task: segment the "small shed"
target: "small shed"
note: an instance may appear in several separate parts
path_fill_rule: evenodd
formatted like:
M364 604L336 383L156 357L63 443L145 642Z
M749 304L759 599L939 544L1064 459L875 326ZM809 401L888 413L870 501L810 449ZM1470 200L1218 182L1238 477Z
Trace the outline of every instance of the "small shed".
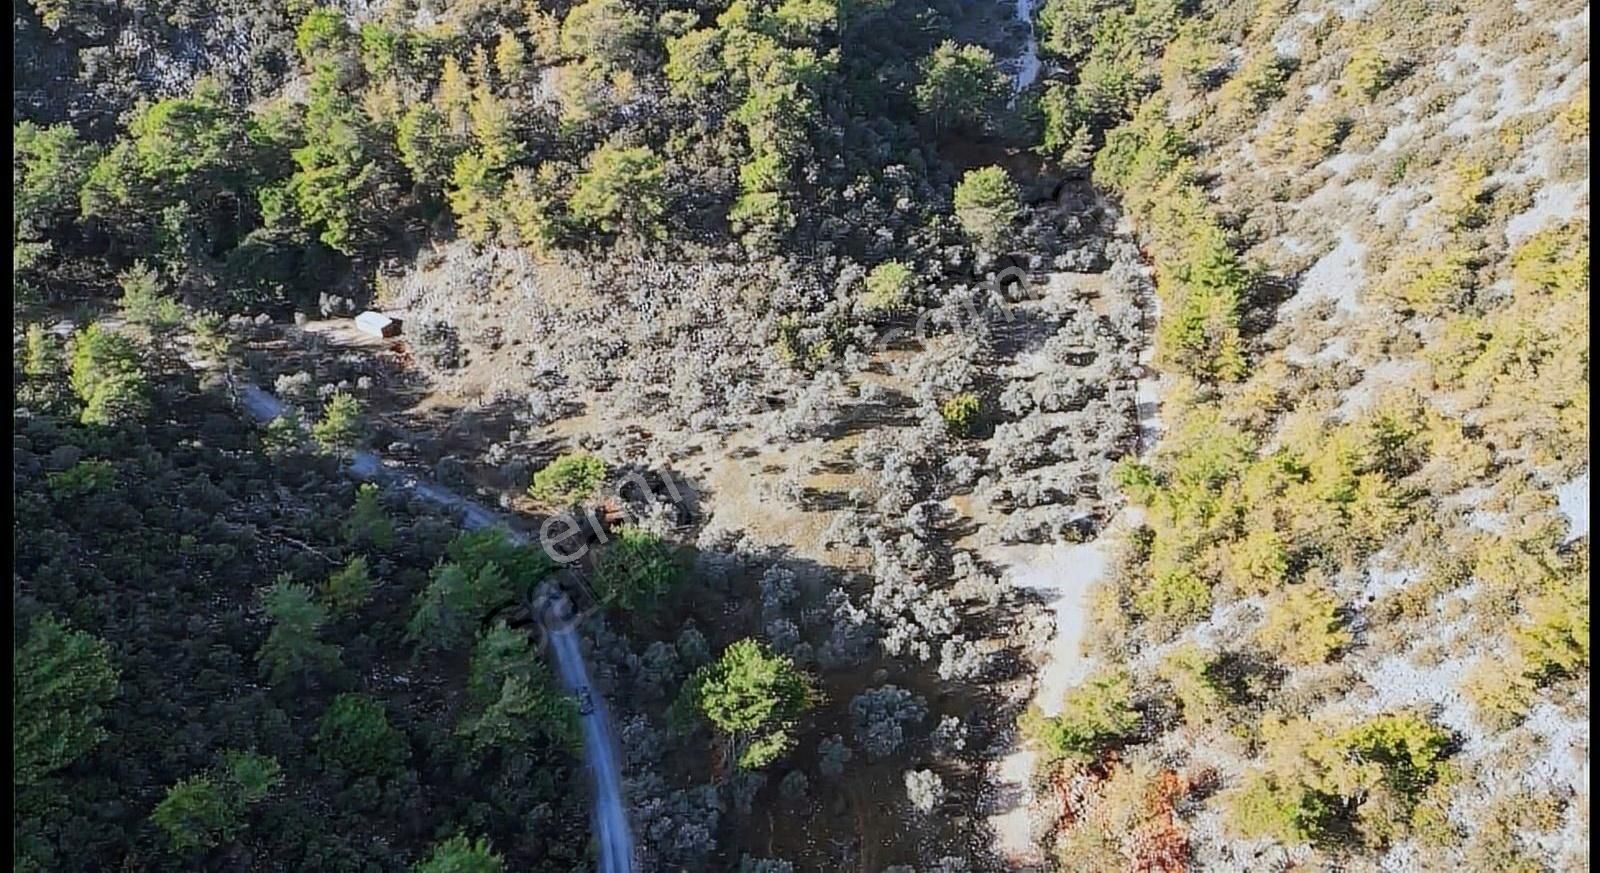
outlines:
M363 332L375 336L386 338L397 336L401 333L401 322L397 319L379 312L369 310L361 313L355 319L356 327Z

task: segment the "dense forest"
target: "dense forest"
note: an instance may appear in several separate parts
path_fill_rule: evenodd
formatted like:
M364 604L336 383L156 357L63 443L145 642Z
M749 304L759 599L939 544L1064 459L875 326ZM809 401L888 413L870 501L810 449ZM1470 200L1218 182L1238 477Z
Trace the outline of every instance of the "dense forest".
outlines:
M791 871L1588 869L1588 5L1580 0L1510 6L1493 0L383 0L339 2L29 0L14 4L14 869L27 870L609 871L594 726L615 735L631 870ZM585 687L575 689L535 603L556 590L577 604ZM364 336L349 319L367 309L398 317L400 338ZM581 555L547 548L564 524Z

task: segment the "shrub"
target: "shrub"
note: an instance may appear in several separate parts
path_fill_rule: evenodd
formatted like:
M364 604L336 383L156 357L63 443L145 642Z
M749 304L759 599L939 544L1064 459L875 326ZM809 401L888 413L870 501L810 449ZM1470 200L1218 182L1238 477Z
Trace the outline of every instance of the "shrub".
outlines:
M922 79L915 88L915 98L918 108L934 120L935 127L941 129L949 127L980 129L987 124L992 112L1002 105L1009 92L1009 80L996 64L993 54L978 45L958 45L951 41L944 41L921 64Z
M84 405L80 419L86 424L110 425L130 420L142 414L149 406L147 379L143 370L140 350L134 342L95 323L75 336L69 380L72 388Z
M1338 612L1338 603L1330 593L1304 584L1293 586L1269 600L1266 619L1257 635L1258 643L1287 664L1306 665L1321 663L1351 642L1351 636Z
M1375 41L1369 41L1355 49L1343 70L1340 83L1340 95L1352 99L1369 100L1391 85L1396 77L1397 69L1388 52Z
M1265 768L1251 772L1229 801L1230 824L1246 836L1270 836L1288 842L1310 841L1324 846L1339 834L1342 825L1352 825L1370 845L1380 848L1408 830L1412 812L1442 775L1451 738L1447 732L1412 712L1384 713L1341 726L1310 719L1268 723L1263 726Z
M492 560L474 568L455 561L435 566L428 586L417 595L412 616L406 627L406 639L425 650L436 649L448 650L462 647L472 639L483 619L495 609L515 599L511 584L503 567Z
M1219 101L1224 114L1235 117L1252 115L1264 109L1273 101L1283 96L1289 62L1270 51L1259 52L1249 57L1223 86L1219 93Z
M1564 142L1577 142L1589 138L1589 89L1584 85L1557 117L1556 128L1559 138Z
M1066 693L1059 716L1047 717L1032 709L1024 715L1021 727L1026 735L1042 746L1047 757L1089 761L1126 737L1138 724L1140 715L1132 708L1130 678L1123 672L1101 671Z
M1241 540L1230 544L1228 548L1227 578L1236 590L1244 593L1261 594L1276 590L1283 584L1288 568L1288 553L1283 539L1276 531L1269 528L1257 528L1252 530Z
M488 842L484 839L470 840L464 835L458 835L434 846L428 858L413 865L412 873L502 873L504 866L503 857L492 851Z
M889 311L898 309L904 306L915 281L915 274L909 266L899 261L889 261L872 268L865 280L865 292L861 299L862 306L871 311Z
M602 550L597 560L594 579L598 593L605 601L631 611L648 607L673 589L681 577L682 569L675 555L661 538L640 528L629 526L619 530L616 539Z
M353 613L365 605L371 597L373 583L365 557L359 555L350 559L345 566L332 574L324 581L321 592L322 599L334 612Z
M721 54L723 31L714 27L689 31L666 41L667 61L663 71L674 95L693 99L705 95L709 89L722 80L725 74Z
M174 849L179 852L187 852L216 845L236 833L240 826L238 813L227 801L215 780L207 776L198 776L183 780L170 787L162 801L157 805L151 817L153 822L166 833Z
M77 498L109 490L115 485L117 477L115 464L102 459L82 459L66 470L48 473L47 482L52 496L59 500Z
M791 659L771 652L766 646L752 639L743 639L729 646L717 660L700 668L680 691L680 705L701 714L729 738L733 759L742 769L757 769L770 764L793 745L794 720L813 704L811 691Z
M648 42L650 34L649 20L622 0L588 0L571 8L561 26L560 47L565 54L597 62L607 69L627 66L639 59Z
M1301 116L1295 128L1291 154L1292 160L1301 165L1315 164L1335 154L1349 132L1352 122L1340 107L1329 100L1313 107Z
M1152 625L1158 634L1169 635L1186 626L1202 619L1210 612L1212 601L1211 587L1196 574L1187 570L1179 569L1158 574L1134 593L1134 606L1144 620Z
M1589 667L1590 626L1588 587L1580 579L1555 591L1537 596L1527 607L1528 618L1512 631L1513 647L1520 660L1526 664L1528 672L1536 681L1547 682L1555 678L1578 675Z
M1467 675L1461 690L1467 697L1478 720L1495 731L1502 731L1522 721L1533 706L1534 694L1538 694L1539 686L1528 673L1528 667L1522 659L1501 659L1493 657L1479 661Z
M1329 798L1294 782L1281 783L1270 774L1256 772L1248 775L1242 785L1231 797L1228 808L1230 824L1246 837L1270 837L1290 844L1318 840L1328 829L1334 811Z
M204 774L185 779L170 787L151 815L151 820L166 833L175 851L185 852L212 847L235 836L243 827L242 817L247 807L264 799L283 782L282 770L276 759L250 752L229 751L225 756L225 766L221 774Z
M1458 230L1480 226L1488 217L1488 199L1490 192L1488 185L1489 169L1483 162L1460 159L1441 178L1434 196L1434 202L1448 229Z
M599 457L585 453L561 455L534 474L528 492L535 499L549 506L562 506L591 498L605 482L606 465Z
M943 403L940 408L941 416L950 430L957 435L967 435L971 433L981 411L981 402L975 394L968 392L963 392L952 397Z
M156 271L141 261L118 275L118 282L124 292L119 304L125 318L131 323L142 325L156 332L170 331L183 323L185 316L183 308L175 299L165 293L164 282Z
M352 545L386 550L394 544L394 524L379 502L379 488L376 484L364 483L358 487L356 500L341 529L346 542Z
M322 417L312 428L312 436L324 450L341 456L350 454L360 443L362 436L362 412L360 402L344 391L338 391L329 397L324 406Z
M257 656L263 669L275 685L312 673L329 670L338 665L340 657L338 646L324 642L319 637L327 618L327 609L314 600L310 587L293 583L290 574L282 574L262 597L263 608L273 625Z
M925 815L930 813L943 802L946 793L942 778L931 770L909 770L904 773L904 783L908 799L916 812Z
M928 715L926 700L908 690L894 685L885 685L859 693L851 700L850 709L856 739L865 749L870 760L876 761L890 756L900 749L904 741L906 726L921 723ZM845 754L839 755L841 764L850 757L845 749Z
M665 211L665 169L662 161L650 148L642 146L630 148L608 145L597 149L589 158L588 167L578 178L576 187L568 205L574 220L595 226L608 233L623 233L649 238L660 236L665 232L660 223Z
M401 767L410 756L410 750L404 735L390 725L382 703L360 694L346 693L337 696L319 720L315 739L319 753L325 762L354 774L367 775L386 775Z
M13 649L13 764L14 790L20 794L50 774L88 754L108 736L100 723L106 708L118 695L118 671L112 664L107 643L87 633L73 630L47 615L32 620L25 639Z
M956 217L963 230L974 243L986 248L995 248L1021 213L1019 190L1004 168L997 166L991 166L967 171L955 189L954 204Z
M1225 687L1217 675L1218 661L1214 655L1203 650L1196 644L1188 643L1175 650L1163 659L1157 670L1159 676L1171 685L1180 705L1185 723L1198 726L1207 724L1219 718L1228 701Z

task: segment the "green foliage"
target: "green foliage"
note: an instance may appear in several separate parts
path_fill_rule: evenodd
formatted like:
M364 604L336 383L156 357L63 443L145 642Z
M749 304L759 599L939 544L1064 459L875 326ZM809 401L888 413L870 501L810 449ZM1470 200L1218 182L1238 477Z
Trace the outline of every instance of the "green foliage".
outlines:
M41 324L36 322L29 325L25 335L24 345L23 370L25 376L36 379L52 379L60 376L63 371L63 366L61 350L54 336L47 332Z
M338 251L350 255L376 238L375 220L381 213L387 185L386 174L377 159L377 143L358 107L348 93L341 88L335 68L321 64L313 71L310 97L306 107L304 144L291 153L297 169L289 178L283 190L305 228L318 229L321 242Z
M461 647L471 640L483 618L495 609L511 601L514 593L504 571L497 563L488 563L474 570L457 563L447 563L435 568L428 586L418 595L412 617L407 626L407 639L424 649L452 649Z
M1277 531L1267 528L1258 528L1251 531L1241 540L1233 544L1228 552L1227 577L1235 590L1242 593L1263 594L1277 590L1286 579L1289 558L1285 542Z
M106 706L117 696L118 672L112 665L107 644L84 632L71 630L48 615L34 619L20 645L13 652L13 785L20 794L40 782L44 777L84 757L108 736L100 724Z
M245 803L255 803L265 799L277 788L283 784L284 779L281 766L275 758L248 751L228 751L224 756L226 774L236 796Z
M412 867L413 873L502 873L504 866L501 856L492 852L486 839L471 841L463 835L457 835L435 846L427 860L419 862Z
M1181 569L1158 574L1134 593L1133 604L1141 618L1155 626L1161 635L1172 635L1184 627L1203 619L1210 613L1212 602L1211 587L1194 573Z
M1472 703L1477 719L1493 730L1503 730L1520 722L1532 708L1539 685L1526 663L1516 657L1508 658L1486 658L1477 663L1466 676L1462 690L1466 697Z
M449 193L451 207L464 234L470 239L480 242L487 241L507 220L503 194L513 166L522 156L522 145L515 135L510 105L496 96L486 87L480 85L473 93L467 108L472 146L470 150L459 153L454 162Z
M13 135L13 241L40 239L76 218L79 210L79 192L96 158L96 149L92 144L81 141L71 125L38 126L28 120L14 124Z
M151 819L167 836L174 850L181 853L210 848L235 837L243 827L243 816L249 806L265 799L283 783L282 770L276 759L251 752L232 751L225 753L225 765L220 773L196 775L172 785L151 815Z
M1229 802L1230 823L1245 836L1269 836L1288 842L1309 842L1328 846L1345 829L1353 827L1371 847L1381 848L1407 832L1413 811L1444 772L1451 736L1429 721L1411 712L1385 713L1345 726L1310 719L1268 723L1263 727L1265 767L1251 772Z
M1045 121L1041 153L1066 165L1081 166L1089 162L1097 132L1126 119L1138 100L1155 85L1154 62L1178 33L1178 8L1169 0L1142 0L1133 4L1116 0L1048 0L1039 10L1040 49L1061 59L1064 65L1075 71L1075 81L1048 82L1040 105Z
M1513 648L1519 658L1526 663L1533 678L1545 683L1555 678L1578 675L1589 667L1590 630L1589 623L1589 590L1579 577L1575 583L1538 596L1527 605L1527 620L1515 628L1512 635Z
M319 720L315 741L319 754L326 763L352 774L379 776L391 774L402 767L411 754L406 736L390 725L383 704L364 695L345 693L337 696Z
M476 562L514 552L487 534L445 549L455 524L420 501L398 501L389 508L395 545L381 554L338 542L354 489L324 464L276 463L258 451L249 420L229 413L220 394L169 404L144 428L84 428L72 417L20 402L15 422L16 463L14 708L15 865L18 870L206 869L257 864L265 857L284 869L409 868L437 837L470 817L488 832L537 817L544 836L516 847L519 868L569 869L584 857L587 828L579 759L553 741L480 760L455 733L463 717L485 706L465 695L465 657L408 663L395 596L427 583L416 574L439 558ZM278 622L255 598L285 568L313 587L358 552L385 581L358 621L323 621L311 641L340 649L341 667L290 688L270 683L254 652ZM317 721L335 692L358 688L385 704L393 725L416 738L411 764L379 779L325 769L317 759ZM179 850L151 816L173 785L191 778L208 779L226 804L253 803L212 849ZM51 495L49 474L73 457L109 462L117 475L112 491L60 502ZM69 657L66 643L43 645L43 617L52 614L105 640L93 657ZM230 747L275 755L283 766L222 755ZM341 561L326 566L300 543Z
M1050 82L1045 85L1045 89L1039 101L1039 108L1043 116L1044 130L1038 152L1066 166L1082 167L1090 163L1093 153L1092 119L1086 118L1074 96L1074 88L1066 83Z
M1220 718L1229 700L1229 690L1219 676L1219 663L1216 657L1193 643L1187 643L1170 652L1161 662L1157 671L1159 676L1171 686L1181 706L1184 722L1189 725L1204 726Z
M396 126L396 146L400 160L418 184L442 188L451 175L452 169L464 145L450 130L444 116L430 103L422 102L411 106L401 117Z
M1289 587L1268 602L1266 619L1256 637L1260 644L1284 662L1295 665L1310 665L1324 662L1336 652L1349 645L1351 636L1338 612L1338 603L1331 594L1307 583Z
M1115 671L1100 671L1066 694L1058 716L1048 717L1031 708L1020 723L1024 734L1040 745L1048 758L1089 761L1127 737L1139 723L1139 715L1133 707L1130 678L1124 673Z
M321 419L312 427L312 436L325 451L341 455L349 454L359 445L362 435L362 410L358 400L347 392L337 391L326 400Z
M554 566L540 550L515 545L499 530L488 529L462 534L453 541L448 550L450 560L435 567L429 584L417 597L412 617L407 625L406 639L424 649L455 649L463 647L474 639L485 617L533 588Z
M149 407L147 380L142 365L142 355L137 345L126 337L93 323L74 337L70 381L73 390L84 404L81 419L84 424L109 425L128 421L142 415Z
M394 524L379 502L380 490L375 484L365 483L358 487L355 502L343 525L343 534L348 544L386 550L392 547L395 541Z
M357 35L360 45L359 52L363 68L371 79L381 79L398 70L405 61L406 45L406 34L402 29L377 21L362 22ZM343 48L336 40L335 45Z
M1488 183L1489 169L1483 162L1464 159L1460 159L1453 164L1448 172L1442 176L1434 196L1434 203L1449 230L1460 230L1481 225L1488 216L1487 200L1491 192Z
M261 432L261 442L263 450L270 456L279 457L296 453L303 450L309 438L309 434L297 410L287 409L282 414L268 422Z
M124 292L119 304L124 317L131 323L142 325L155 332L167 332L175 329L185 322L184 308L172 297L165 292L165 283L159 273L141 261L119 275L118 280Z
M309 11L301 21L296 31L295 41L296 49L304 60L313 61L328 53L341 52L348 48L353 35L342 13L333 7L315 7ZM364 29L363 42L367 41Z
M127 135L100 156L88 173L80 192L81 214L137 252L151 251L166 265L180 271L202 266L207 252L229 248L253 228L257 215L251 204L258 190L277 172L288 144L275 138L224 93L216 81L201 78L186 96L166 98L138 107L129 122Z
M630 611L649 608L676 586L682 575L682 567L670 548L656 535L637 527L627 526L618 531L615 540L604 547L597 558L594 582L598 593L604 601Z
M490 749L514 750L527 747L535 736L545 736L568 747L575 747L578 741L577 710L572 700L555 689L547 674L540 672L532 677L517 675L506 678L497 697L486 706L481 713L463 723L461 732L473 750L480 754Z
M1289 62L1270 51L1258 52L1246 58L1234 74L1223 86L1219 93L1220 108L1224 114L1235 117L1248 117L1266 108L1270 103L1283 95L1289 69Z
M812 693L807 682L788 657L775 654L754 639L744 639L730 645L717 660L700 668L685 684L680 694L681 705L694 709L730 738L734 759L741 769L759 769L774 761L792 746L794 721L813 704Z
M690 99L705 95L727 75L722 62L722 30L707 28L690 31L666 41L667 59L664 71L673 95Z
M1556 124L1557 133L1561 141L1571 143L1589 138L1589 90L1586 84L1572 98L1557 117Z
M979 45L958 45L952 41L944 41L921 64L921 81L917 84L914 95L918 109L932 118L935 127L977 130L985 128L1009 95L1009 80L996 64L993 54Z
M187 852L211 847L231 838L241 827L237 810L229 803L224 791L212 777L203 775L185 779L172 786L152 814L152 821L165 832L176 851Z
M561 693L545 665L535 658L527 634L498 623L479 636L471 661L469 687L472 697L482 708L478 713L463 720L459 730L476 753L496 748L512 750L526 748L536 737L543 736L565 747L575 747L579 740L578 711L573 699Z
M1340 85L1340 92L1344 97L1370 100L1391 85L1397 76L1397 66L1381 45L1374 41L1362 44L1353 51L1343 70Z
M745 88L733 118L744 130L751 158L740 170L740 192L729 213L729 221L750 249L768 250L796 224L795 193L791 180L797 168L807 165L813 154L807 135L819 125L821 91L838 67L838 55L820 53L812 47L783 49L761 24L752 20L751 7L739 3L718 19L727 33L722 57L734 80Z
M1472 281L1471 255L1463 248L1433 248L1425 251L1403 254L1391 264L1379 285L1378 293L1403 312L1436 315L1455 308Z
M1230 822L1240 833L1252 837L1269 837L1291 844L1316 840L1329 830L1334 813L1328 798L1295 782L1282 783L1269 774L1254 771L1247 776L1241 788L1233 795L1229 808Z
M549 506L558 507L592 498L605 481L606 465L599 457L585 453L575 453L560 456L534 473L528 492L533 498Z
M963 230L973 242L986 248L993 248L998 244L1021 214L1019 190L1004 168L996 166L966 171L955 190L954 197L955 215Z
M495 67L502 82L509 85L517 82L526 74L527 50L521 39L512 31L507 29L500 32L494 51Z
M70 500L108 491L115 486L117 474L115 465L104 459L82 459L66 470L51 472L47 479L52 496L59 500Z
M972 432L981 411L981 402L977 395L970 392L963 392L948 399L940 407L940 413L948 428L957 435L967 435Z
M1239 306L1251 279L1211 209L1205 194L1191 179L1192 171L1183 156L1186 147L1179 132L1167 123L1162 101L1149 100L1132 121L1108 133L1106 145L1095 159L1095 180L1123 196L1131 211L1144 226L1157 271L1157 293L1165 310L1156 330L1157 362L1209 381L1236 381L1245 371L1239 332Z
M344 567L333 573L324 581L320 594L323 602L335 612L346 614L357 612L370 600L373 584L365 556L356 555L349 560Z
M561 26L560 40L561 50L568 55L598 63L605 70L630 67L642 59L651 31L648 19L621 0L587 0L571 8Z
M257 656L263 669L276 686L316 672L324 672L337 666L340 658L339 646L324 642L318 637L327 617L327 610L316 602L309 587L295 583L285 573L262 596L262 605L273 625Z
M590 155L587 169L580 174L569 206L574 219L599 228L603 231L650 238L662 235L661 220L665 212L665 171L661 159L648 147L626 147L607 144Z
M861 305L870 311L890 311L899 309L904 306L915 282L916 276L909 266L899 261L888 261L875 266L865 278L865 292L861 298Z

